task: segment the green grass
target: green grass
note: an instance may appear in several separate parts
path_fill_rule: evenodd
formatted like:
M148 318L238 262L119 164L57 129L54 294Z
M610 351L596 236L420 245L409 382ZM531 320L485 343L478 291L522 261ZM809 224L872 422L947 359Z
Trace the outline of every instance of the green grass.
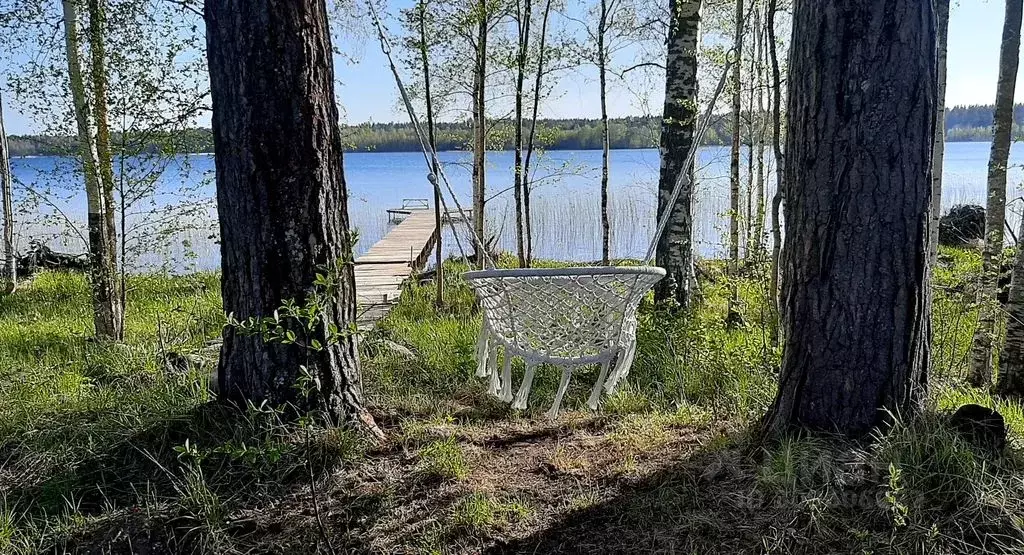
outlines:
M936 275L932 388L925 416L858 445L821 437L788 438L777 444L752 448L746 436L773 400L781 354L768 333L774 323L762 267L749 267L741 278L727 278L720 264L708 263L700 301L686 314L660 312L645 299L640 315L637 358L626 384L594 415L585 406L595 369L581 370L565 399L566 416L553 425L542 418L557 388L558 371L539 369L528 409L519 415L487 395L473 358L481 318L458 263L446 266L444 308L434 306L434 285L412 286L395 309L361 342L365 396L390 437L385 445L374 444L361 434L316 422L304 429L287 423L270 407L231 408L211 403L206 383L214 361L206 342L217 338L224 323L217 275L141 276L130 279L125 343L114 345L90 341L91 315L87 283L81 276L43 272L0 305L0 552L75 551L114 529L156 538L172 552L226 553L247 551L261 542L278 542L284 551L314 550L319 536L310 507L310 474L329 508L330 525L348 551L364 550L380 533L376 523L393 534L412 510L422 519L445 517L422 531L391 537L389 546L424 545L439 552L478 552L497 535L534 533L576 511L606 510L608 495L664 473L671 485L607 507L631 507L634 532L664 525L673 535L693 538L695 551L712 551L736 538L679 529L680 521L728 525L757 531L760 551L954 551L1024 545L1024 479L1017 450L1024 435L1024 406L962 385L976 313L973 297L980 257L969 251L945 250ZM967 402L996 407L1008 420L1012 449L998 461L976 451L945 426L942 416ZM163 361L167 351L207 355L207 362L184 372L167 370ZM724 322L732 284L740 290L741 325L729 329ZM279 523L238 524L271 506L283 508ZM728 503L751 496L766 500L761 505ZM672 466L712 456L714 463ZM518 360L513 366L517 382L524 369ZM542 467L512 467L536 459Z

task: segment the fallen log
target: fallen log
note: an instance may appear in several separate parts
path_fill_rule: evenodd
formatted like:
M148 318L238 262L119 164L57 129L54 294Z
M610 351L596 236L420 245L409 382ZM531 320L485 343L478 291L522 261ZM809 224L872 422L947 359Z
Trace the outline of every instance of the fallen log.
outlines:
M20 276L30 276L42 270L85 272L88 267L88 255L84 254L76 255L54 251L40 241L34 239L30 244L29 251L25 254L17 257L17 271Z

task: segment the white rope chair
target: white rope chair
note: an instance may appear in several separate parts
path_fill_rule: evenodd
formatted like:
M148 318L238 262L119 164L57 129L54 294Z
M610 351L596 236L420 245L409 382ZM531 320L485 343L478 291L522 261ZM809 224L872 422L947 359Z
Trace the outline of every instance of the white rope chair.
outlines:
M663 269L649 266L673 210L666 210L659 221L642 267L584 267L560 269L494 269L495 263L484 251L483 260L486 270L466 272L463 277L474 288L483 311L483 325L477 347L478 376L490 378L489 391L517 409L525 409L536 368L542 363L562 367L562 377L548 417L556 418L574 368L587 365L601 365L587 405L596 410L602 386L610 394L628 373L636 353L637 309L642 299L666 273ZM367 2L382 50L386 56L430 172L428 177L445 212L449 210L442 184L465 222L471 239L480 246L484 242L476 234L424 133L391 53L391 47L373 2ZM693 164L699 144L709 128L714 107L724 88L735 56L729 55L717 88L706 110L699 129L681 167L686 168ZM512 395L512 359L521 357L527 366L518 394ZM667 206L675 206L684 187L689 181L689 172L680 171ZM464 261L469 261L456 232L453 236ZM498 362L499 350L504 355L500 371Z
M637 309L643 297L665 274L665 270L655 267L596 267L557 269L505 269L468 272L463 276L475 290L484 314L482 329L476 352L478 363L477 377L490 377L489 392L506 402L513 402L514 409L525 409L536 367L540 364L551 364L562 368L562 375L555 399L548 415L551 419L557 415L574 369L587 365L600 364L600 370L588 402L591 409L597 410L602 385L609 394L628 373L636 351ZM514 357L522 357L527 367L517 394L513 398L511 365ZM504 359L499 373L499 346Z

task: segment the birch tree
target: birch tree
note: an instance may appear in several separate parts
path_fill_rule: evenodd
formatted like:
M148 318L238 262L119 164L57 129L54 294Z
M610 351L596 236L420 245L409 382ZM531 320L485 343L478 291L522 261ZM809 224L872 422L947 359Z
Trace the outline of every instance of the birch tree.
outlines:
M667 44L665 98L661 138L661 163L659 180L657 217L660 222L667 211L672 215L656 249L656 264L667 270L667 276L656 287L656 298L660 303L671 300L684 308L690 305L696 283L694 272L693 225L693 197L695 186L694 162L685 163L690 150L700 146L695 144L696 121L698 113L698 92L697 57L700 40L701 0L670 0L669 22ZM675 204L670 206L671 196L679 178L683 179L683 188Z
M976 387L986 387L992 383L994 340L999 309L996 292L1003 248L1004 236L1007 172L1013 122L1013 107L1018 68L1024 0L1007 0L1001 46L994 116L994 130L988 169L985 245L982 256L982 277L978 292L979 316L971 347L971 364L967 378L969 383Z
M590 12L591 21L582 23L588 45L582 49L582 57L592 62L597 69L598 74L602 153L600 205L602 236L602 264L609 265L611 256L611 229L609 213L610 147L611 138L608 111L608 99L609 77L614 58L616 53L634 44L633 36L636 26L636 10L629 0L600 0L598 6Z
M17 286L17 270L14 241L13 190L13 177L10 164L10 154L4 122L3 105L2 95L0 95L0 208L2 208L3 242L3 272L0 276L0 286L5 294L13 293Z
M937 262L939 222L941 218L944 156L946 136L945 127L945 103L947 83L947 53L950 0L935 0L937 23L938 103L936 113L936 131L933 148L931 217L929 223L929 249L930 263L933 268Z
M488 122L486 107L487 64L488 58L487 40L490 29L487 0L479 0L474 10L477 32L474 53L473 96L473 113L474 131L472 172L473 194L473 210L476 257L478 266L483 269L487 244L485 221L486 183L486 157Z
M515 15L517 36L515 70L514 115L514 180L513 184L516 216L516 231L517 253L520 267L528 267L528 258L525 240L525 231L527 224L524 220L524 192L526 179L524 175L524 85L527 69L527 62L530 46L530 37L533 12L532 0L515 0Z
M526 267L532 266L533 256L531 202L531 189L533 182L530 171L532 159L537 145L537 126L539 118L540 103L544 89L544 79L547 74L554 70L548 60L549 56L548 36L549 22L553 6L553 0L545 0L543 9L541 13L541 26L538 39L536 68L532 96L531 118L524 159L522 173L524 177L523 194L523 202L524 238L526 254Z
M600 91L600 113L602 128L602 157L600 207L601 213L602 241L602 265L610 265L610 222L608 209L609 197L610 143L610 136L607 105L607 84L608 66L610 62L610 54L607 47L609 30L612 26L617 0L600 0L600 10L596 35L597 50L596 57L599 75Z
M779 61L776 31L778 8L778 0L768 0L767 17L768 52L771 66L772 82L772 112L771 116L772 130L771 141L775 161L776 181L776 191L773 197L771 208L772 228L772 247L769 292L777 319L781 319L780 289L781 255L783 244L781 221L785 187L785 161L782 145L782 74ZM781 326L776 325L775 333L771 334L776 344L781 344Z
M731 272L734 278L738 272L740 260L740 198L741 194L740 179L741 119L742 105L741 89L744 30L744 0L736 0L735 14L734 54L736 62L732 70L732 139L730 155L730 204L729 227L729 252ZM734 284L731 288L727 319L730 325L737 323L739 319L738 307L739 297L738 286Z
M113 211L105 183L104 172L99 165L105 160L109 162L109 149L102 158L98 134L96 114L105 114L105 108L99 109L93 105L88 96L80 54L81 49L78 11L74 0L64 0L62 4L68 71L78 133L77 137L82 162L88 207L88 221L92 294L95 332L98 338L109 340L121 340L123 332L123 307L117 278L116 251L116 230L112 229ZM102 52L94 52L93 67L103 67ZM103 103L106 98L95 98L95 104Z

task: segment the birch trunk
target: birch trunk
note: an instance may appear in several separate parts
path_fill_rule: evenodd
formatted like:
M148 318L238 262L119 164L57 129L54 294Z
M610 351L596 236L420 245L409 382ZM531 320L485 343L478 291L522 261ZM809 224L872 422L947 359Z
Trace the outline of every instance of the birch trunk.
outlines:
M1004 236L1007 172L1013 122L1013 108L1021 38L1022 15L1024 0L1007 0L1001 48L994 117L994 134L989 163L988 174L986 217L986 237L982 260L982 278L978 294L979 318L973 339L971 353L971 365L968 376L968 382L975 387L985 387L991 385L993 369L993 357L997 319L1000 310L996 294Z
M776 313L775 329L772 335L777 346L782 344L782 328L779 324L781 317L780 290L781 254L783 247L782 226L785 174L785 161L782 146L782 86L781 71L778 57L775 27L778 4L778 0L768 0L767 15L768 50L772 73L772 150L775 158L776 180L776 191L773 197L771 209L772 223L772 242L770 285L770 294L772 298L772 305Z
M531 0L525 0L518 16L518 48L516 64L515 101L515 117L514 192L516 211L516 227L517 253L520 267L524 268L528 266L527 253L525 242L524 201L524 191L525 183L523 163L524 152L523 137L523 118L524 100L523 95L527 56L529 47L532 10Z
M96 131L83 73L80 55L79 18L74 0L64 0L62 3L69 77L77 129L77 136L80 152L88 206L89 247L92 299L94 311L94 325L97 338L105 340L118 340L121 328L120 298L117 292L117 285L115 255L116 244L110 242L112 234L107 228L108 214L111 208L106 202L100 170Z
M607 107L607 55L605 43L608 29L608 0L601 0L601 7L597 39L598 45L598 64L600 88L600 102L602 129L602 151L601 203L602 247L602 265L610 265L610 225L608 209L609 194L610 134Z
M419 13L420 57L424 79L426 113L429 143L432 152L436 153L436 143L430 68L426 26L426 11L429 0L420 0L418 7ZM435 226L438 232L435 244L435 284L436 289L435 306L442 307L444 303L444 272L442 255L443 223L442 213L443 209L439 187L434 185ZM441 173L435 156L432 162L432 173L436 176Z
M225 311L240 319L271 317L287 299L304 306L317 287L318 275L326 271L336 277L335 290L318 308L318 325L297 331L307 346L266 341L262 337L237 333L235 326L225 326L219 369L221 395L232 400L276 404L290 403L301 409L322 410L339 422L360 423L379 433L363 403L356 335L348 333L332 334L328 329L346 330L355 323L356 306L351 248L338 109L335 101L331 43L325 0L205 0L205 15L211 90L219 220L222 237L222 290ZM318 390L305 397L295 386L303 367L316 378ZM323 347L315 352L307 348L316 339Z
M89 24L89 49L91 57L91 77L93 105L93 117L95 122L97 163L104 209L103 217L108 253L106 263L112 276L118 274L117 252L118 238L115 217L113 160L111 152L107 102L107 75L106 50L104 41L106 16L105 9L105 0L88 0ZM123 279L113 279L114 290L111 311L114 317L115 339L122 340L124 331L124 296L121 290Z
M882 424L891 412L910 419L919 410L926 391L928 352L927 228L931 187L931 155L937 91L935 20L933 3L914 0L863 0L854 7L846 0L795 2L789 89L786 178L784 182L787 207L784 296L786 337L778 395L766 418L766 432L779 434L796 427L860 438Z
M741 84L744 26L744 0L736 0L735 21L735 54L737 61L733 68L732 83L732 113L733 123L730 162L730 208L729 241L730 273L734 281L738 276L740 260L740 188L741 112L742 108L741 95ZM731 288L726 321L730 326L738 323L740 317L738 311L739 297L738 286L734 283Z
M474 229L477 238L476 245L476 253L477 263L480 268L484 267L485 254L487 238L485 232L486 150L487 123L486 118L486 101L485 96L486 84L487 40L488 31L485 2L482 0L478 6L479 14L476 59L474 81L474 115L475 131L472 175L473 179L473 207Z
M2 208L3 226L3 272L0 276L0 286L5 294L13 293L17 286L17 272L14 245L13 189L13 175L11 171L9 147L5 130L2 103L2 96L0 96L0 208Z
M702 0L671 0L667 49L665 98L661 138L661 163L658 194L658 221L670 210L670 219L656 249L656 264L667 271L666 277L657 286L654 294L658 302L673 301L683 308L688 307L692 300L695 286L693 240L693 197L695 181L694 162L684 166L689 151L694 147L698 109L698 92L697 57L700 38ZM680 175L685 176L682 191L673 207L668 205Z
M546 0L541 22L541 28L538 49L538 59L533 92L533 100L530 131L528 138L523 169L524 182L523 191L523 200L525 224L526 262L527 267L531 266L533 257L532 232L532 221L530 207L530 194L531 182L530 166L535 146L536 128L539 117L539 108L545 64L547 31L549 17L552 5L552 0Z
M946 136L945 127L945 102L947 82L947 52L950 0L935 0L937 23L938 91L936 117L936 131L933 148L933 161L931 214L929 225L929 247L930 263L933 268L937 262L939 222L941 218L942 202L942 192L944 157L944 149Z
M1019 397L1024 396L1024 248L1018 248L1016 252L1008 300L1006 308L1007 315L1006 336L1000 359L999 377L996 386L996 391L1001 395ZM1017 237L1024 237L1024 218L1020 230Z
M756 186L755 196L756 204L756 213L754 217L754 245L756 254L759 261L763 261L764 247L765 203L765 142L766 118L764 102L765 86L764 74L765 70L765 31L761 24L761 13L759 9L755 14L755 27L757 34L755 60L755 75L757 94L756 103L757 107L756 116L756 133L753 139L755 145L757 174L755 182Z

